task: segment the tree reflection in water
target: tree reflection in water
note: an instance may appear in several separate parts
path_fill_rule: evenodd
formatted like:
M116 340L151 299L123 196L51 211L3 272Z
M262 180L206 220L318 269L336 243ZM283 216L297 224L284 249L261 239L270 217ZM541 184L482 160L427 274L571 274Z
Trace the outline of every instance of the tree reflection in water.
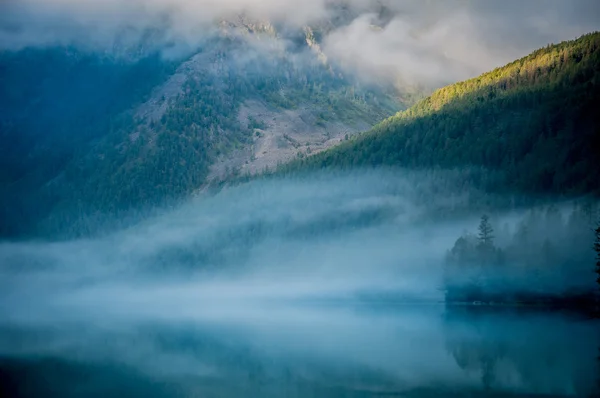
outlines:
M597 323L576 315L558 314L511 308L492 308L485 306L448 306L444 324L447 349L459 367L467 372L479 373L482 387L487 391L498 390L511 390L539 394L556 394L574 396L592 396L599 391L598 386L600 370L600 360L591 354L600 346Z

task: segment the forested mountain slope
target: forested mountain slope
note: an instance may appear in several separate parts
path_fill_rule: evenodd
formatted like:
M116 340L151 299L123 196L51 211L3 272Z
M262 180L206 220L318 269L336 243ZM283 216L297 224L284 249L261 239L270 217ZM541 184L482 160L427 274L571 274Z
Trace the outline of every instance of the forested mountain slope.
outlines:
M32 234L46 236L62 231L85 234L88 228L95 229L99 219L119 216L132 210L164 204L190 194L213 179L220 180L237 173L256 173L302 154L332 146L345 136L364 130L396 111L401 106L391 92L377 87L364 87L356 80L339 72L322 54L313 29L279 32L267 22L250 21L241 19L222 23L206 35L199 48L184 57L166 59L155 52L127 57L62 47L0 52L0 163L0 236L9 237Z
M0 235L11 235L27 228L30 221L44 216L60 198L52 196L48 188L94 145L112 132L131 123L127 111L134 105L149 96L155 85L162 83L174 70L174 62L164 62L157 54L150 54L134 62L105 55L81 51L74 48L54 47L45 49L27 49L16 52L0 52L0 221Z
M288 172L333 167L342 168L385 165L415 168L465 168L483 170L476 184L490 190L499 191L514 190L531 193L581 194L600 192L600 33L592 33L575 40L549 46L536 51L530 55L479 77L440 89L411 108L384 121L369 131L335 148L285 166L281 171Z

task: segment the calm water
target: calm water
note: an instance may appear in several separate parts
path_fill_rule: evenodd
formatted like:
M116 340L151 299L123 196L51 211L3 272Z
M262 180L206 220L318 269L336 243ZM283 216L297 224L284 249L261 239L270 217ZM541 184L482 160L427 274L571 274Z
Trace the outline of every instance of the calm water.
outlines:
M5 396L62 396L255 397L339 397L402 396L412 397L487 396L597 396L600 377L598 369L599 324L576 316L552 313L460 307L448 309L441 305L352 304L348 303L323 304L245 303L219 304L218 311L203 311L204 316L178 321L168 317L132 321L124 311L120 316L61 317L60 321L35 321L25 315L2 320L0 339L0 377Z

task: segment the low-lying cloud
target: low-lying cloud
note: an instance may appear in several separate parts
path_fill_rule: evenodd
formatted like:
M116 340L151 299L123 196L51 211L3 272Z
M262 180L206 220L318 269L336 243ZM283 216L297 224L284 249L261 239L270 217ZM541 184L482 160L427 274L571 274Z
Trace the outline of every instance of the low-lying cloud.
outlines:
M0 357L18 362L13 372L25 374L27 385L37 385L34 373L27 373L28 365L44 376L39 388L52 379L56 391L68 390L81 378L71 377L69 365L78 369L91 364L90 374L110 374L107 383L121 385L113 371L128 367L152 380L174 381L179 394L182 388L219 388L220 393L255 381L261 389L269 382L276 388L299 388L307 381L315 386L344 385L350 391L367 388L400 391L424 386L449 389L490 387L515 391L588 396L594 388L596 326L549 315L521 317L503 312L476 315L457 307L455 312L440 307L444 256L462 231L476 229L478 214L435 220L434 210L448 212L482 193L472 190L456 191L452 173L418 173L399 170L374 170L342 174L319 174L300 179L256 181L225 190L214 196L197 198L136 225L102 237L60 242L17 242L0 244ZM494 222L500 240L502 223L515 224L519 216L497 213ZM62 365L62 371L51 373L38 358L50 358ZM83 378L83 387L93 392L104 386L102 380ZM418 297L423 300L403 306L398 299ZM364 305L374 298L383 306ZM245 395L231 392L222 396Z
M0 5L0 49L17 49L29 46L71 45L75 44L107 49L132 46L141 42L168 45L184 42L191 47L212 31L218 20L236 20L242 15L248 20L267 20L279 27L298 29L305 25L315 26L323 29L324 51L330 59L365 77L382 77L410 85L437 85L473 76L514 59L547 44L573 38L600 28L600 7L594 0L507 1L497 3L462 0L443 1L307 0L299 8L295 0L136 0L127 2L87 0L9 0Z
M249 299L331 297L347 297L364 290L396 289L408 294L440 299L438 287L441 274L439 259L456 238L455 226L412 226L436 200L426 206L417 204L416 191L429 189L429 185L418 190L405 177L384 171L337 176L313 176L312 180L256 182L227 190L213 197L195 199L177 209L144 221L133 227L96 239L49 243L7 243L0 245L5 300L18 303L21 294L32 288L38 292L72 291L71 286L93 286L96 297L132 297L136 301L150 299L156 302L180 302L173 295L185 300L188 291L198 301L231 298L240 300ZM145 295L149 288L154 292L152 297ZM138 282L146 287L138 290ZM439 202L448 200L447 194ZM80 298L69 301L81 302Z
M304 179L258 181L226 190L212 197L200 198L126 229L93 239L58 242L0 243L0 312L6 317L56 317L47 305L75 307L70 313L84 313L93 308L149 316L192 316L186 312L173 312L184 303L291 301L313 299L351 299L380 294L411 300L443 301L444 258L463 231L476 229L479 214L438 221L433 214L451 214L482 193L475 190L455 192L452 173L442 173L436 176L398 170L373 170L340 175L320 174ZM569 277L564 275L552 286L559 291L581 279L581 271L571 265ZM519 217L505 215L495 225L513 226ZM498 232L498 239L511 234ZM584 275L594 265L591 259Z

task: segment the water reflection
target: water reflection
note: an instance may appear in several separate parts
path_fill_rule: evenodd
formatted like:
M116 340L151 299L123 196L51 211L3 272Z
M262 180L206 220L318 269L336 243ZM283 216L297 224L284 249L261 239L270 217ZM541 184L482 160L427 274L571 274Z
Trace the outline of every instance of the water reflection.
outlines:
M0 335L0 376L3 389L11 396L199 396L203 397L280 396L295 397L432 396L595 396L598 392L598 323L580 317L551 313L459 307L447 308L437 305L406 306L391 304L262 304L236 303L237 311L223 312L221 316L201 316L185 322L128 321L124 318L91 317L84 320L42 324L12 321L3 323Z
M597 324L576 315L558 314L501 308L493 311L476 307L455 307L445 315L445 323L447 347L461 369L481 375L481 387L487 390L499 389L504 390L524 391L540 394L556 394L568 396L588 396L594 392L598 373L598 366L593 353L598 345Z

